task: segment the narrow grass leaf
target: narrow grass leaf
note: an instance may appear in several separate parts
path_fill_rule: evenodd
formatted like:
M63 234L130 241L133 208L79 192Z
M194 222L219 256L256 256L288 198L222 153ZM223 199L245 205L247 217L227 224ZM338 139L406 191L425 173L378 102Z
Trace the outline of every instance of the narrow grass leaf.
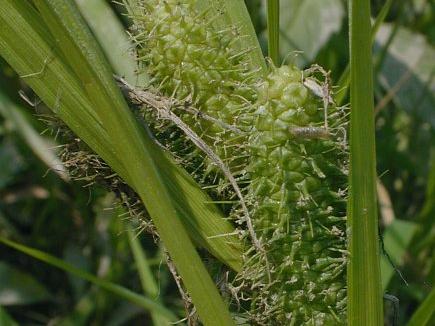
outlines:
M209 199L192 180L192 178L179 167L170 162L161 165L163 170L168 170L169 172L162 171L163 177L172 194L176 194L178 199L180 194L189 192L189 202L182 198L174 202L178 211L182 212L184 223L193 239L197 245L207 248L211 253L236 271L240 271L242 246L236 236L221 236L227 234L234 234L234 229L215 206L209 204ZM144 72L135 78L135 69L136 63L133 57L125 53L131 45L122 26L106 2L100 0L92 1L76 0L82 13L92 29L116 73L122 76L132 85L136 84L140 87L145 87L147 83L147 78ZM115 44L127 44L129 47L122 46L122 51L112 50ZM135 2L131 1L127 8L132 9Z
M424 326L429 325L429 323L432 317L435 313L435 288L431 288L433 289L417 310L413 315L407 325L408 326Z
M136 266L144 293L152 297L157 297L159 289L155 281L153 276L144 251L140 243L140 241L130 228L127 232L130 248L133 254Z
M279 0L267 0L267 20L268 42L268 55L276 67L279 67L280 65L279 39L280 35L279 31L280 25L280 7Z
M382 7L378 15L375 20L375 21L372 27L371 38L372 43L373 43L376 37L378 31L381 26L382 25L394 2L393 0L387 0Z
M342 105L347 96L347 92L350 82L350 69L349 63L342 73L338 81L338 85L337 89L341 91L336 95L336 101L338 105ZM384 4L375 21L371 30L371 40L373 45L377 33L380 27L384 21L387 15L390 10L394 0L387 0Z
M181 245L175 246L176 241L173 237L172 228L182 227L175 214L173 218L177 221L170 222L169 216L173 214L180 202L185 202L181 205L186 207L186 201L182 199L177 201L167 200L166 192L171 190L171 185L164 181L180 179L182 172L176 174L172 171L161 167L161 162L165 161L165 157L135 120L114 82L110 69L107 65L101 52L92 37L73 3L60 0L51 0L45 1L35 0L48 26L58 42L58 46L73 69L80 72L79 77L90 100L95 113L100 120L105 130L109 130L117 137L108 137L116 157L129 158L120 163L128 165L124 167L131 185L139 194L158 229L161 236L171 255L175 254L170 250L171 243L174 251L183 256L188 253L192 258L186 261L195 261L204 278L209 278L199 259L192 259L197 253L189 250L190 244L187 238L181 241L185 234L181 229L179 234ZM231 249L229 253L234 253L234 249L228 246L236 243L234 235L229 243L223 244L226 239L222 239L212 242L220 244L218 248L208 247L219 259L227 254L221 249ZM199 218L195 220L185 219L191 228L198 230L197 223L199 219L202 223L198 226L203 226L207 233L214 233L216 229L211 229L208 222ZM229 223L223 224L222 220L214 220L210 222L219 225L218 231L228 231ZM186 196L195 191L191 187L184 193L173 191L178 196ZM210 242L210 235L206 234L205 242ZM195 266L183 262L184 267ZM168 232L166 236L160 226ZM209 307L220 307L210 303ZM211 280L206 282L211 288ZM221 235L230 233L217 233ZM231 266L236 265L231 261ZM214 296L218 295L215 290Z
M348 220L350 260L348 267L348 325L383 325L383 308L378 230L378 224L376 194L376 166L374 112L372 52L370 17L370 2L366 0L351 0L349 4L350 70L351 83L350 85L351 103L350 150L350 167L349 184L350 194L348 204Z
M111 7L108 2L101 0L95 0L91 1L85 0L75 0L82 14L102 48L115 73L121 76L128 81L130 85L135 85L146 86L148 78L145 73L137 74L137 65L134 56L133 47L123 26Z
M162 305L144 296L142 296L133 292L128 289L113 283L97 277L87 272L77 268L66 262L42 251L23 245L2 237L0 237L0 243L41 261L58 268L66 272L88 281L112 293L149 311L155 311L165 316L171 320L175 321L176 317L167 309Z
M144 293L148 296L152 298L159 298L159 289L157 284L154 278L146 256L139 239L135 235L131 229L128 229L127 234L129 243L134 259ZM151 316L154 325L168 325L171 321L165 316L155 312L151 312Z
M24 113L22 108L14 103L1 92L0 93L0 113L6 119L14 126L14 130L20 135L29 147L39 159L47 165L52 171L60 176L64 180L69 180L69 176L62 163L56 155L52 148L54 144L43 137L38 133L30 123Z

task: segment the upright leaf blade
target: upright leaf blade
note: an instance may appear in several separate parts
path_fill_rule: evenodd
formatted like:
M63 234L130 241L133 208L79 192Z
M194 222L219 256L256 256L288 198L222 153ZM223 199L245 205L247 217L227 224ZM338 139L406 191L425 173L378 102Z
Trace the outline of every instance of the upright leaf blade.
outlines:
M253 24L252 23L247 9L244 0L201 0L197 2L197 6L201 9L206 10L210 8L216 11L222 11L224 14L223 19L216 20L216 27L224 29L236 26L241 36L237 41L237 47L242 50L251 49L246 55L250 62L252 69L258 71L258 76L261 76L267 73L267 66L258 41ZM138 5L136 0L123 0L133 4L133 8Z
M348 268L348 325L383 325L382 293L378 231L378 223L376 197L376 165L375 142L373 86L370 13L370 4L368 0L351 0L349 4L350 60L351 96L350 159L350 174L349 179L350 195L348 203L348 218L350 261Z
M129 229L127 234L131 252L132 252L135 262L136 266L144 293L153 298L159 298L159 289L153 276L147 258L138 238L135 235L131 229ZM154 311L151 315L154 325L165 325L170 324L171 321L165 316L155 312Z
M146 74L142 73L139 76L136 72L137 66L132 50L132 45L124 28L118 18L113 11L109 3L104 0L75 0L81 12L92 31L102 47L104 52L115 72L120 75L132 85L146 86L147 82Z
M338 88L341 92L336 96L336 100L339 105L343 104L343 102L346 98L349 85L350 81L350 76L349 63L342 73L339 79L338 84ZM371 36L372 44L380 27L384 21L393 3L393 0L387 0L383 6L376 19L372 28L371 32Z
M267 0L267 18L268 40L268 54L275 66L280 66L279 59L280 55L279 50L279 33L280 23L279 25L280 20L279 13L280 13L279 0Z
M422 326L429 325L430 320L431 318L435 313L435 289L434 287L428 296L419 307L415 313L413 315L411 319L408 323L407 326Z
M40 135L38 133L29 122L21 107L18 106L10 100L7 96L0 92L0 114L10 121L16 130L39 159L45 163L49 168L60 176L63 180L69 180L69 176L62 163L53 150L51 149L52 143Z

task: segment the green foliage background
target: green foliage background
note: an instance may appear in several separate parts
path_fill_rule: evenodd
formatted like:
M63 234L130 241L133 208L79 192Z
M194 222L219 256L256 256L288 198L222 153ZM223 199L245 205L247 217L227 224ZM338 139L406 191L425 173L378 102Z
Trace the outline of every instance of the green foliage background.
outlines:
M64 260L82 271L136 292L155 298L178 318L184 318L184 309L177 288L162 258L161 250L155 246L151 237L142 233L137 237L139 226L122 217L122 210L115 205L113 196L98 188L85 186L87 181L71 183L55 163L56 136L44 133L46 127L32 114L34 110L18 96L21 89L33 100L32 93L7 64L0 60L0 237L18 242ZM403 0L394 2L375 38L374 51L376 107L378 194L381 229L386 250L408 283L404 282L385 257L381 261L384 290L400 299L399 321L404 326L433 289L435 281L435 67L435 4L426 0ZM132 304L116 292L101 287L0 244L0 324L41 325L106 325L163 324L172 318ZM339 0L281 0L280 59L303 67L315 62L330 70L336 85L348 62L347 2ZM95 0L105 11L97 10L108 15L104 20L86 10L86 17L96 33L99 25L128 24L120 6ZM264 52L268 52L264 1L246 0L247 4ZM372 4L373 18L378 15L385 1L373 0ZM392 322L392 305L386 301L386 320ZM346 89L336 89L336 93L346 97ZM129 70L112 63L114 70ZM428 325L435 324L434 315ZM44 110L42 103L37 109Z

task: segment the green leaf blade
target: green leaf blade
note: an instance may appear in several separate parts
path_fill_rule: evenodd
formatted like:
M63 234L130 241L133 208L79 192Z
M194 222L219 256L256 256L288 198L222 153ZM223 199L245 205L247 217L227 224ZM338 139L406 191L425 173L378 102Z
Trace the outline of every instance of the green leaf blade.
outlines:
M268 28L267 26L268 32L268 54L275 66L278 67L280 66L279 38L280 20L280 7L279 0L267 0L267 20Z
M380 260L376 195L376 168L374 116L373 81L371 45L370 5L368 0L353 0L349 2L350 32L351 123L350 136L350 174L349 179L350 195L348 203L348 217L350 261L348 267L348 325L383 325L383 306L380 267Z
M137 294L128 289L95 276L83 270L79 269L64 261L48 254L44 252L15 242L2 237L0 237L0 243L46 263L90 282L139 306L147 310L155 311L167 317L172 320L176 319L172 313L163 306L148 298Z

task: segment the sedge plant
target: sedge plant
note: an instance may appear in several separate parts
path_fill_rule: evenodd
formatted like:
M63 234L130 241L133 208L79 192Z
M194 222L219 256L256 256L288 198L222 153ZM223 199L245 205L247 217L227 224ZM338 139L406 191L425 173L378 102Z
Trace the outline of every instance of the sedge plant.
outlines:
M143 0L123 0L131 24L129 32L136 47L139 76L148 75L141 85L131 85L122 78L114 78L103 54L73 2L62 0L36 0L29 2L0 0L0 53L52 111L56 119L63 121L66 139L81 139L85 144L66 144L63 159L79 174L92 175L116 194L127 207L139 201L139 217L146 219L150 230L161 240L189 298L204 325L258 324L263 325L382 325L382 295L380 285L374 185L375 181L374 137L370 47L369 1L354 0L349 3L351 56L350 71L351 89L350 134L348 130L349 109L335 104L328 73L316 64L303 72L295 67L278 65L278 1L269 1L270 64L263 58L243 1ZM223 267L207 271L195 247L205 248L214 258L213 265ZM211 278L225 278L219 292Z

